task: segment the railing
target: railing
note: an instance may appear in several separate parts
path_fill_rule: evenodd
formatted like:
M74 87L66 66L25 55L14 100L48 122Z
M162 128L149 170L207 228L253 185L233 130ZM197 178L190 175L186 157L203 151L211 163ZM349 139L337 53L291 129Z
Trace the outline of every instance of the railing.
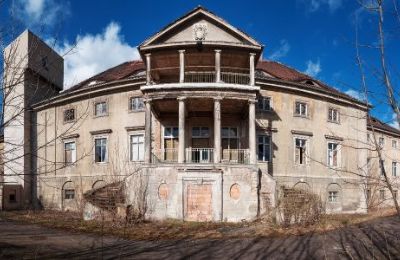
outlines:
M249 164L249 160L250 154L248 149L223 149L222 154L222 163L230 163L245 164Z
M214 148L185 148L185 163L214 163ZM250 155L248 149L223 149L222 154L221 163L236 164L249 164L249 159ZM152 155L152 163L176 163L178 160L178 149L174 148L169 148L165 149L154 149Z
M212 148L187 148L186 151L186 162L191 163L212 163L213 161L214 149Z
M248 85L250 82L250 77L248 73L244 73L228 72L221 72L221 81L227 83L235 84Z
M215 82L215 71L187 71L186 73L185 71L185 76L184 80L185 82L194 83L210 83Z
M175 148L168 148L164 149L153 149L152 157L152 161L153 163L164 162L177 162L178 160L178 150Z

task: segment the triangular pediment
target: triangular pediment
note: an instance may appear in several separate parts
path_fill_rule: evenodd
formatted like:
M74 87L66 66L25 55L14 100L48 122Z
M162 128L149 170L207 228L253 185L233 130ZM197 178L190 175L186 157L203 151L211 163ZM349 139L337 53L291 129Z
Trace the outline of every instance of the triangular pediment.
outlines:
M239 45L255 47L261 49L262 47L258 42L243 32L234 27L222 19L212 13L201 7L198 7L181 18L172 23L156 34L141 44L140 48L145 48L150 46L165 45L163 44L169 45L202 41L204 43L218 43Z

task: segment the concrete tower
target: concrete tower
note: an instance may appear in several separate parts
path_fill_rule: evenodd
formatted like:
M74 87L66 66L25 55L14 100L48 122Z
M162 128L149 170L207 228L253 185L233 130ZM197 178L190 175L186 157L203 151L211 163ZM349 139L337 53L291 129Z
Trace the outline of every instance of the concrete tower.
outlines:
M33 157L36 153L35 141L31 139L32 132L36 130L35 119L35 114L30 110L31 105L51 97L58 93L63 87L63 58L60 56L44 42L27 29L6 48L4 54L4 71L5 73L3 89L4 119L4 149L3 153L4 165L4 177L2 205L3 209L16 209L30 207L34 201L36 194L35 171L33 161Z

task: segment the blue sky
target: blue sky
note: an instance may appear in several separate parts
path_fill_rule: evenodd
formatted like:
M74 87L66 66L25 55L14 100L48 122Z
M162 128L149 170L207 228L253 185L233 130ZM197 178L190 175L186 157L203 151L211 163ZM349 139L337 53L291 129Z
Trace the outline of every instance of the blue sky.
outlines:
M276 1L254 0L206 1L196 0L124 1L120 0L108 1L103 0L91 1L18 0L7 0L1 7L0 14L3 18L14 17L20 22L20 31L27 27L53 45L61 54L76 45L73 53L65 56L66 68L66 81L67 87L85 78L124 61L138 58L136 46L166 25L200 4L235 26L248 33L265 46L264 58L276 60L314 76L330 85L355 96L360 94L360 76L355 61L355 50L353 46L355 35L356 15L360 31L360 39L362 43L373 43L376 39L376 19L370 13L363 11L355 0L306 0ZM388 123L391 119L392 115L382 99L383 90L371 75L368 79L372 99L370 100L376 107L373 112ZM389 61L395 66L400 65L398 47L399 39L390 34L387 39L390 56L394 58ZM363 58L368 65L369 74L377 68L375 50L365 48L361 50ZM387 27L394 29L394 22L388 22Z

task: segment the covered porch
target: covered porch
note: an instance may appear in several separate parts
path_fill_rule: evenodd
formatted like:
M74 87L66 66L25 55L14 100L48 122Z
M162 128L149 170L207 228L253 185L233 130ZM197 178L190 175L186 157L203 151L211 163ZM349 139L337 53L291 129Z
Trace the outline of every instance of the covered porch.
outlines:
M238 97L224 97L209 95L200 97L192 95L183 96L159 99L155 98L146 100L146 123L145 158L146 162L154 164L161 163L217 164L256 164L255 104L254 95ZM147 120L150 116L155 116L152 124Z

